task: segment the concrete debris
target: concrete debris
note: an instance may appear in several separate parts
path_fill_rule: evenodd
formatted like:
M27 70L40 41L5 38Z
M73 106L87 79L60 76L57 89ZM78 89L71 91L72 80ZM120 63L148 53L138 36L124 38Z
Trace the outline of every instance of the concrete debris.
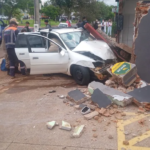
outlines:
M74 108L79 109L80 109L80 105L75 105Z
M71 130L71 126L68 122L62 121L62 124L60 128L61 129L69 131Z
M52 122L47 122L47 124L46 125L48 129L53 129L54 127L55 125L56 127L56 121L50 121Z
M105 114L107 110L105 108L101 108L99 112L101 115Z
M94 117L95 120L99 120L99 117L97 116Z
M63 95L59 95L57 96L61 99L64 99L66 97Z
M83 131L84 131L85 125L79 125L81 126L76 126L73 133L73 137L78 138L82 135Z
M98 136L95 132L93 135L94 138L97 138Z
M90 113L91 111L89 107L85 106L81 111L82 114L85 115Z
M72 101L79 105L80 104L86 101L87 99L87 98L81 91L77 89L77 90L70 91L68 94L67 98Z
M100 114L96 111L92 112L86 115L83 116L88 120L92 119L94 117L99 115Z
M49 93L55 93L57 91L53 90L50 90Z
M91 110L95 111L97 107L98 106L88 104L87 105Z
M111 135L108 136L109 139L113 139L113 136Z
M93 93L95 89L99 89L104 94L108 96L112 102L120 106L124 106L123 107L128 105L132 103L133 99L133 97L129 95L115 89L114 89L102 84L103 83L92 81L94 82L92 82L88 85L88 89L91 94L93 94Z
M98 89L95 89L92 95L91 99L93 102L98 104L99 108L104 107L106 108L107 106L111 105L111 100L104 94Z

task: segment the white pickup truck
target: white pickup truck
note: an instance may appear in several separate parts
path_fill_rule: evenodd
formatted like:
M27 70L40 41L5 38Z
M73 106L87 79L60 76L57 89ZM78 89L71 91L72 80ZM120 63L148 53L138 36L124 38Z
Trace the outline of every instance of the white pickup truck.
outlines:
M93 76L98 78L99 80L103 80L106 73L108 73L106 69L116 62L116 57L110 48L105 42L97 40L90 35L90 34L85 31L81 29L68 28L66 29L55 29L51 30L47 29L42 30L36 33L20 33L17 38L16 46L15 51L19 60L25 64L27 70L30 70L30 74L42 74L59 73L63 73L72 76L78 84L83 85L88 84Z

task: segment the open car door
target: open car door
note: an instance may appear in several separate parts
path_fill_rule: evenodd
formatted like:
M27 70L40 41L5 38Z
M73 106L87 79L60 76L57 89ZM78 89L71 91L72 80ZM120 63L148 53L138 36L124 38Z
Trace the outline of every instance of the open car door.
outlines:
M67 72L68 67L69 57L67 50L66 50L59 45L57 44L53 41L43 36L31 34L27 36L27 38L29 45L29 50L30 62L31 66L30 69L30 74L40 74L57 73L63 73ZM32 39L36 39L36 41L32 40L30 40L31 38L32 35ZM34 51L31 50L34 49ZM38 48L38 52L37 50ZM41 48L41 52L40 50ZM44 50L45 48L45 52Z

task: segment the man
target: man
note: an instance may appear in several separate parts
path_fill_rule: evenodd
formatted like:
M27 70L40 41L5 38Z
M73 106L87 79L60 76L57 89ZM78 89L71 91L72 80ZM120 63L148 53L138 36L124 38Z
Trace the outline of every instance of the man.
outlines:
M15 78L15 65L18 61L15 51L15 44L17 37L17 36L19 32L17 29L18 24L16 24L18 23L14 21L10 21L10 23L9 27L5 29L4 34L4 39L7 52L10 63L10 76L13 78Z
M87 21L86 17L83 17L82 27L85 31L84 25L88 22Z
M27 20L25 28L26 30L26 32L31 32L31 29L30 31L29 27L30 24Z
M111 37L112 31L112 23L111 19L109 19L108 24L108 26L107 35Z
M94 27L95 30L99 29L98 28L98 20L96 20L93 27Z
M48 22L48 20L45 20L46 29L50 29L51 27L51 26Z
M4 38L4 32L9 26L8 24L7 28L6 26L2 33L3 34L2 38L3 37L2 41L1 48L5 53L5 57L6 65L5 65L8 71L8 75L9 73L9 60L6 48ZM10 22L14 21L15 22L18 24L17 20L15 19L17 18L13 18L9 20L11 21ZM18 72L18 63L16 63L15 71Z

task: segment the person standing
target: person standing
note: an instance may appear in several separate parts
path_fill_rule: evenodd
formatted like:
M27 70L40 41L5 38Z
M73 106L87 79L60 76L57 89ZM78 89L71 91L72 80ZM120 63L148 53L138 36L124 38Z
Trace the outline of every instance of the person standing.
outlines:
M31 29L30 31L29 27L30 24L27 20L25 28L26 30L26 32L31 32Z
M101 29L104 33L104 28L105 24L104 19L101 24Z
M95 21L93 26L96 31L98 28L98 20Z
M78 20L77 24L76 24L78 28L82 27L82 23L81 20Z
M86 17L83 17L82 21L83 20L82 24L82 28L85 30L84 26L87 22L88 24Z
M106 32L107 28L106 30L107 26L107 22L105 20L104 23L104 30L105 34Z
M107 35L111 37L112 31L112 22L109 18L108 24L108 28Z
M71 24L69 20L68 21L68 17L66 22L68 25L68 27L71 27Z
M45 20L46 29L50 29L51 27L51 26L48 22L48 20Z
M9 26L6 30L5 28L4 34L4 38L5 44L7 51L8 56L10 63L10 76L13 78L15 78L15 65L18 61L15 51L15 45L17 37L17 36L19 32L17 28L18 24L14 21L10 21Z

